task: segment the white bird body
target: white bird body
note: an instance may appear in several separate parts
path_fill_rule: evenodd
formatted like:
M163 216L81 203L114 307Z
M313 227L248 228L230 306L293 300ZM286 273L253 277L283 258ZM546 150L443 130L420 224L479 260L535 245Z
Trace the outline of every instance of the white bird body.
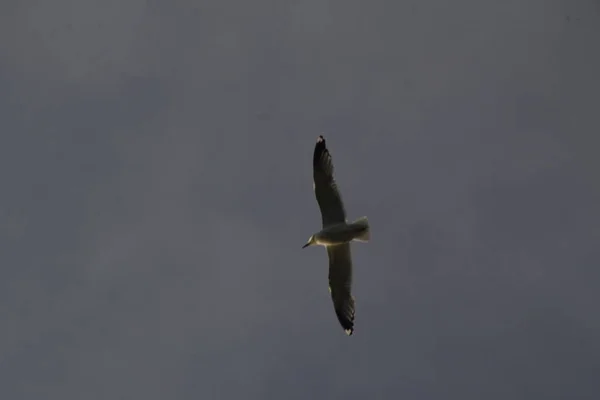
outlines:
M346 222L327 226L317 233L313 235L315 244L325 246L337 245L354 241L368 242L370 238L369 226L367 217L362 217L351 223Z

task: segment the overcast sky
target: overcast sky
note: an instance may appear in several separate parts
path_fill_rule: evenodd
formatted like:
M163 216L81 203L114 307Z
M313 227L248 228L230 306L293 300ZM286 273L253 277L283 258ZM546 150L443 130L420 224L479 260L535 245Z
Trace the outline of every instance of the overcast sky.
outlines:
M57 400L134 399L370 399L531 400L600 398L600 246L600 192L598 151L600 127L600 3L596 0L306 1L4 0L0 4L0 359L0 398ZM372 242L353 244L356 331L348 338L337 322L327 287L327 257L323 248L300 249L308 237L320 228L321 219L312 188L312 152L319 133L326 137L350 220L367 214L372 228Z

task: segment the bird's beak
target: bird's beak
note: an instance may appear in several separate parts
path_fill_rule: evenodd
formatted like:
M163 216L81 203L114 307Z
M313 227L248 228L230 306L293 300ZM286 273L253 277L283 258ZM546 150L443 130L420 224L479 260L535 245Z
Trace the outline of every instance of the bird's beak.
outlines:
M309 246L310 244L310 242L307 242L306 244L302 246L303 249Z

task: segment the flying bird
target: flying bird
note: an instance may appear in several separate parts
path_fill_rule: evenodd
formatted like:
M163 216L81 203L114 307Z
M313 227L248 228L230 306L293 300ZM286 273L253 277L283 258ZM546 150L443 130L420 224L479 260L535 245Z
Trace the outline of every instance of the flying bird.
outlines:
M313 158L313 174L315 195L321 212L322 220L322 230L310 236L303 248L313 245L320 245L326 247L329 260L329 289L333 302L335 312L339 322L347 335L352 335L354 330L355 300L351 293L352 277L352 264L350 242L354 241L365 242L370 241L370 229L367 217L362 217L349 224L346 219L346 213L339 190L333 175L333 168L332 159L323 136L319 136L315 146Z

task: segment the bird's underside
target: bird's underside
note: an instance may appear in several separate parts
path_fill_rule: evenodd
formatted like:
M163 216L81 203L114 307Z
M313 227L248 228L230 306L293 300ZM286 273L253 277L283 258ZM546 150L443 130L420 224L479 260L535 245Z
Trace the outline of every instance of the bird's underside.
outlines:
M326 246L329 262L329 287L336 315L340 324L348 335L352 335L354 329L355 307L354 298L351 293L352 277L352 261L349 241L344 243ZM333 176L333 166L331 156L326 146L326 140L320 135L314 148L313 165L314 191L322 216L322 224L324 229L346 222L346 213L337 185Z

